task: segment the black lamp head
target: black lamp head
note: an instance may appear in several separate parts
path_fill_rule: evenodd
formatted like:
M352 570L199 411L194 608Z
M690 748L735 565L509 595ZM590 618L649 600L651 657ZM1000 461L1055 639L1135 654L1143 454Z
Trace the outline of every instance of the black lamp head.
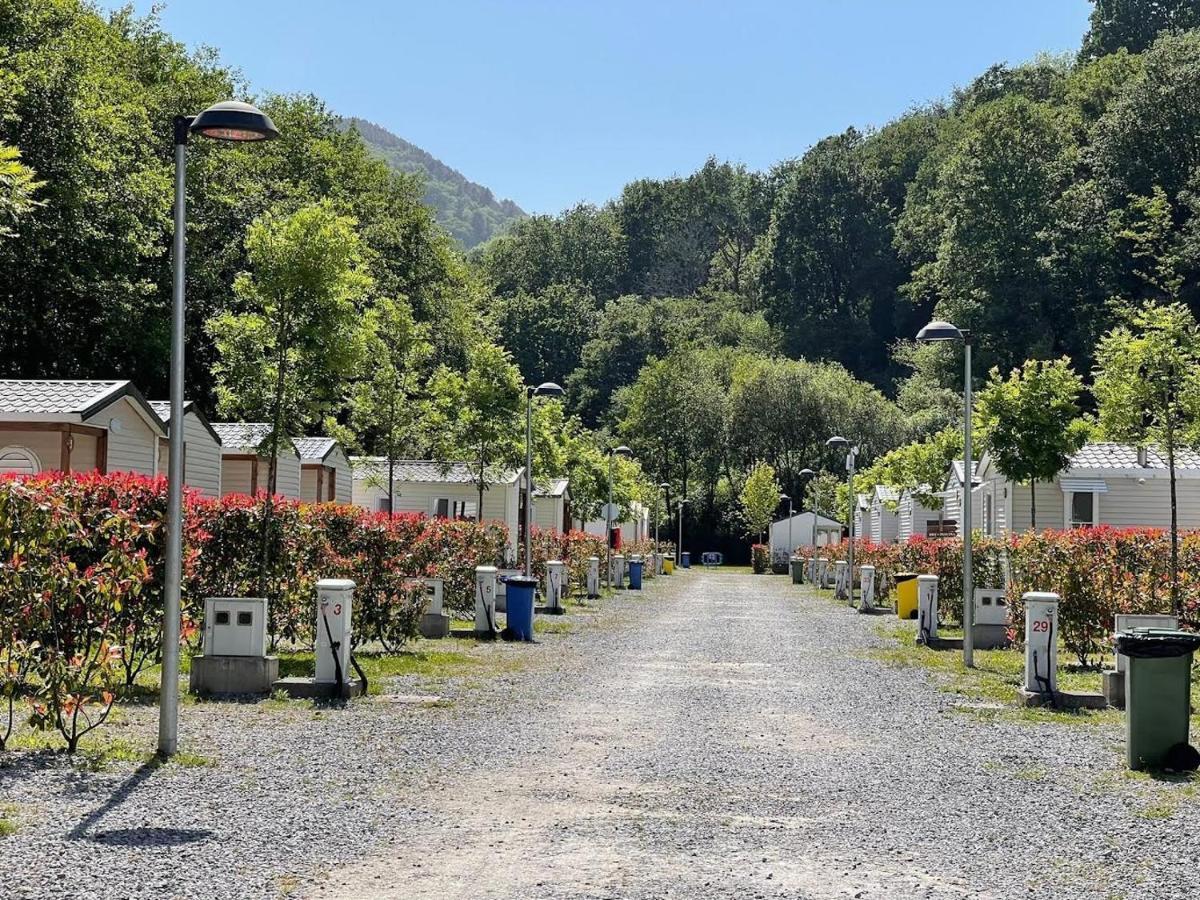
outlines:
M238 101L222 101L211 106L194 118L189 129L192 133L217 140L237 142L252 142L279 138L279 132L269 116L250 104Z
M610 451L611 454L626 457L633 457L633 451L628 446L622 445L615 448Z
M826 440L826 446L836 449L842 449L850 447L850 442L842 436L833 436Z
M917 341L926 343L963 340L964 336L962 331L954 325L948 322L940 320L933 320L920 330L916 337Z
M533 396L562 397L565 393L564 389L558 384L551 382L544 382L532 390Z

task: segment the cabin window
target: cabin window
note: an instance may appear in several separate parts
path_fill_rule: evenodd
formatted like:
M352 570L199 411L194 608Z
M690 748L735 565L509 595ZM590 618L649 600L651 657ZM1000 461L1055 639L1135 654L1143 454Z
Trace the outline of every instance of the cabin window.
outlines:
M377 498L377 511L383 513L391 513L391 500L387 497Z
M41 471L41 465L35 454L27 448L11 446L0 450L0 473L9 473L21 475L33 475Z
M1073 528L1090 527L1094 525L1096 520L1095 514L1096 508L1096 494L1091 492L1076 492L1071 495L1071 521L1070 526Z
M444 498L437 498L434 515L438 518L455 519L475 518L476 503L460 499Z

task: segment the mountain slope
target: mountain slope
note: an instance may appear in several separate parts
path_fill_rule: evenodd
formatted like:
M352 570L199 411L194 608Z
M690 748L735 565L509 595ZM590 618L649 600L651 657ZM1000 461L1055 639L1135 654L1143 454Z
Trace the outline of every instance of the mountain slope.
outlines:
M510 222L527 214L511 200L498 200L488 188L475 183L423 150L378 125L359 118L346 118L346 126L356 128L370 148L397 170L422 175L426 184L426 202L435 210L439 223L450 232L468 249L485 241Z

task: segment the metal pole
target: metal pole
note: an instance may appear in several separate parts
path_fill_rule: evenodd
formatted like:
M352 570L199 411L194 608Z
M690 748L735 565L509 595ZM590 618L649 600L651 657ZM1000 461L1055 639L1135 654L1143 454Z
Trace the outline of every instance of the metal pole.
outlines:
M854 479L856 467L856 456L857 448L852 445L849 449L847 460L849 487L849 545L847 553L847 572L849 592L848 602L853 606L854 598L854 547L855 535L854 514L856 506L856 498L854 490Z
M973 667L974 642L973 637L974 611L973 607L972 532L972 496L973 474L972 451L972 387L971 378L972 358L970 333L964 332L964 470L963 539L963 617L964 633L963 644L964 664L968 667Z
M611 554L612 532L612 507L614 468L614 454L610 449L609 456L608 501L605 512L606 525L605 538L606 545L605 564L605 586L611 588Z
M526 577L530 577L532 572L532 562L531 539L533 493L531 428L532 392L527 389L526 465L525 474L526 489L524 522L525 538L525 558L524 573Z
M164 757L176 754L178 747L178 712L182 537L182 483L183 477L185 284L186 216L185 206L187 139L189 119L177 116L174 121L175 187L171 337L167 533L164 585L163 639L159 707L158 753Z
M684 502L682 499L678 505L679 527L679 539L677 548L676 561L677 565L682 566L682 553L683 531L683 514Z
M789 497L789 527L788 531L789 539L788 553L789 575L790 573L790 561L795 552L795 546L793 542L793 501Z

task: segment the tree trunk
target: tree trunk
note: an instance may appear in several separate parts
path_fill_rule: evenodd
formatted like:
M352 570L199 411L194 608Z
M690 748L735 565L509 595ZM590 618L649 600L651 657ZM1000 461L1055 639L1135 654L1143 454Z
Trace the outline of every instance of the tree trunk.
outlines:
M1031 502L1031 530L1036 530L1036 480L1032 478L1030 482ZM1011 529L1011 521L1007 524Z
M394 519L394 451L389 455L388 464L388 492L389 514L389 519Z
M280 345L278 356L270 448L270 457L268 461L268 478L263 517L260 565L260 596L268 597L268 575L270 563L270 532L273 521L273 499L277 485L277 464L283 415L282 407L286 383L287 359L287 327L286 322L281 326Z
M1173 435L1171 435L1167 446L1169 474L1171 527L1171 578L1170 589L1173 613L1178 616L1182 615L1182 607L1179 592L1177 506L1175 457L1173 442Z

